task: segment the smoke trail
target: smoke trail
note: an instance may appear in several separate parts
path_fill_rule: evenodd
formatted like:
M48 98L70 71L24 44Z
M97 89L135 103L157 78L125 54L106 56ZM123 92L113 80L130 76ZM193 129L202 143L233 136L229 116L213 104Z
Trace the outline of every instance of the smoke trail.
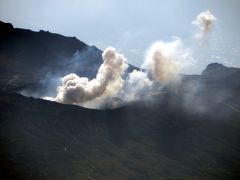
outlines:
M96 98L101 97L110 96L118 93L118 91L122 88L123 84L123 80L121 77L127 67L126 60L123 55L116 53L116 49L110 47L105 50L103 54L102 53L103 62L99 69L95 79L89 81L89 79L85 77L80 77L75 74L71 74L67 75L63 78L63 84L58 87L58 93L55 100L62 103L73 104L81 104L85 102L90 101Z
M196 37L201 39L205 37L209 32L211 28L216 20L216 17L208 10L209 11L202 12L197 16L196 20L193 21L192 24L198 27L200 31L200 33L196 35Z

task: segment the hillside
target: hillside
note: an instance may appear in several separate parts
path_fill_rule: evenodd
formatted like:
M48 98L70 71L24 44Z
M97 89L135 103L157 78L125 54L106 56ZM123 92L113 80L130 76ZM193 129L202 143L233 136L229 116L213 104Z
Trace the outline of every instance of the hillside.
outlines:
M165 100L151 105L142 103L132 104L125 107L113 110L92 110L70 105L64 105L53 102L24 97L16 94L1 94L0 103L2 112L1 116L0 134L1 150L0 154L1 164L1 173L17 179L157 179L161 177L165 179L176 179L180 178L189 179L236 179L240 177L239 170L240 156L239 152L240 148L239 138L240 134L240 114L228 105L221 104L216 112L202 114L189 112L176 105L167 104ZM206 107L211 108L211 103Z
M89 46L79 40L75 37L67 37L42 30L38 32L35 32L30 30L15 28L9 23L0 22L0 91L16 91L25 88L41 88L41 81L48 76L63 76L69 73L75 73L81 76L87 77L91 79L95 77L99 67L102 63L102 51L93 46ZM131 71L136 68L130 65L128 71Z

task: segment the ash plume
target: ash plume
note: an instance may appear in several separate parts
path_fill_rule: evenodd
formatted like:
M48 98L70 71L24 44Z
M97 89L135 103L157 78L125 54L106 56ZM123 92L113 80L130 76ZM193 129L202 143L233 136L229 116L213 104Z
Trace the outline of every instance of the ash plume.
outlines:
M115 49L110 47L103 52L102 56L103 62L99 69L95 79L90 80L85 77L80 77L76 74L72 74L66 75L63 79L62 85L58 87L58 91L57 96L53 99L61 103L74 104L78 104L82 105L85 101L86 102L90 101L96 98L103 97L111 96L118 93L118 91L122 88L123 84L123 80L121 76L122 76L124 72L127 67L126 60L123 55L117 53Z
M208 10L209 11L202 12L197 16L196 20L193 21L192 24L199 28L200 31L201 32L196 35L196 38L200 38L201 39L205 37L209 32L211 29L213 25L216 20L216 17Z
M141 100L150 100L152 96L157 94L161 91L161 87L179 79L178 73L179 74L181 67L181 63L188 57L180 39L177 39L171 42L158 42L153 44L147 54L145 62L147 70L143 71L139 70L134 70L126 75L124 79L122 77L128 66L126 60L123 55L117 53L115 49L111 47L107 48L102 55L103 62L98 71L96 78L90 80L86 77L80 77L76 74L71 73L62 78L62 84L57 89L57 94L55 98L51 97L44 97L44 99L51 100L67 104L74 104L90 108L115 108L130 102Z
M142 68L146 69L145 71L135 70L133 72L129 73L124 83L124 86L119 96L125 103L130 102L141 100L153 100L154 96L160 93L164 86L168 85L174 82L174 84L180 80L179 74L181 70L187 63L187 61L191 60L191 56L189 52L183 45L182 41L178 38L174 39L176 40L170 42L166 42L160 41L153 44L147 52L145 62Z
M161 94L161 98L165 88L172 88L177 91L181 78L180 74L195 62L191 55L191 51L185 47L181 39L180 38L176 38L169 42L159 41L152 44L146 53L146 56L141 70L134 70L129 73L125 70L128 68L127 60L123 55L116 52L115 48L111 47L108 48L103 52L102 57L103 62L100 66L94 79L90 80L86 77L82 77L72 73L67 75L62 78L62 84L57 89L57 94L53 97L44 97L44 99L56 101L61 103L78 105L90 108L102 109L107 108L115 108L131 102L137 101L154 100L156 96ZM193 23L198 26L201 32L201 37L205 37L216 19L208 10L199 14L197 18ZM193 92L193 96L198 93ZM185 96L190 98L190 95Z
M128 82L130 84L141 89L144 89L146 87L151 86L152 83L150 79L148 78L146 73L142 71L140 71L134 70L133 72L129 73Z
M141 71L137 70L132 71L134 72L129 73L127 78L125 81L123 89L121 92L120 96L123 100L125 103L144 99L148 99L151 93L150 94L153 83L152 80L150 80L146 72Z
M183 45L180 39L177 39L171 42L165 42L161 41L157 42L152 45L147 53L145 61L145 66L147 66L150 71L150 72L154 79L158 81L161 85L165 85L169 83L170 82L177 80L179 78L178 76L181 69L181 64L185 63L185 62L189 56L187 51L183 48Z

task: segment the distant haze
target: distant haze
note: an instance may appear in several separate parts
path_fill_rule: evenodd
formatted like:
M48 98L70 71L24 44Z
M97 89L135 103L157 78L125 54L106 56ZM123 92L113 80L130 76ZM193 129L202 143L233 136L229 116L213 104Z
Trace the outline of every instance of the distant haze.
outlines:
M200 73L206 65L212 62L220 62L228 66L233 66L240 67L239 53L240 51L240 25L239 21L240 15L240 0L178 0L160 1L156 0L142 1L133 0L131 1L123 0L119 1L115 0L53 0L49 1L45 0L40 1L34 0L0 0L0 20L12 23L16 27L31 29L37 31L42 29L69 36L74 36L90 45L96 45L99 49L104 49L109 46L114 46L119 52L123 53L130 63L139 66L142 64L145 58L146 49L150 47L155 41L169 41L174 36L180 37L186 47L189 47L193 52L193 57L197 62L185 72L189 73ZM198 30L192 23L200 13L209 9L217 18L215 25L209 35L208 41L198 46L194 45L194 36Z

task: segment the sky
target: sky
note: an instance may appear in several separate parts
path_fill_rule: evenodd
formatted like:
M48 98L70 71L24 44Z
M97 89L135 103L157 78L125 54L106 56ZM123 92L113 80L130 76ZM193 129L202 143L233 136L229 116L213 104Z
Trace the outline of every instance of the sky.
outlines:
M42 30L46 30L68 36L74 36L89 45L94 45L103 50L109 46L115 47L119 52L123 53L131 64L139 66L143 63L147 49L156 41L170 41L175 37L180 37L185 47L190 50L195 61L194 65L185 72L191 74L199 73L210 63L216 61L228 66L233 66L240 67L240 61L239 57L240 51L240 10L240 0L170 0L166 1L160 0L98 0L10 0L0 0L0 21L13 23L14 27L29 29L36 31ZM204 45L197 44L194 39L197 29L192 25L192 21L196 19L197 16L200 12L210 10L217 20L209 36Z

